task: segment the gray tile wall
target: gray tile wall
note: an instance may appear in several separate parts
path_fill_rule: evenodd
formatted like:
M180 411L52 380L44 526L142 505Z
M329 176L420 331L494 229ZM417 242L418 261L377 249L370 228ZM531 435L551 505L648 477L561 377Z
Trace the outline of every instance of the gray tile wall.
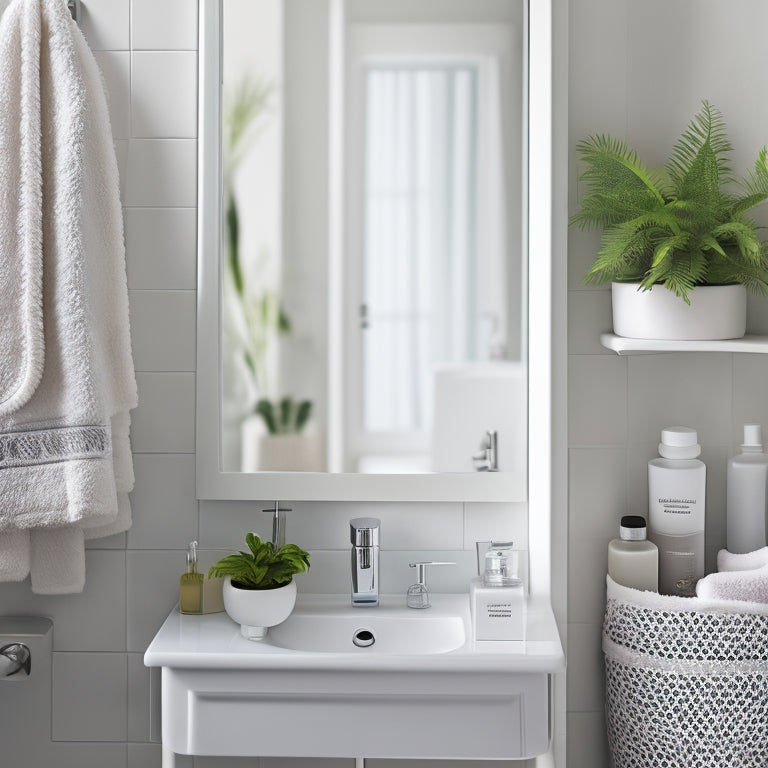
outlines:
M725 545L725 470L727 460L741 442L742 425L753 420L768 429L768 356L725 354L678 354L619 357L599 346L599 333L611 330L611 305L608 287L585 287L580 283L598 248L598 235L572 230L569 239L569 463L568 686L568 768L604 768L608 763L603 716L603 672L600 637L604 603L608 540L616 537L621 514L647 514L647 461L656 455L661 427L682 423L697 428L707 469L707 568L714 569L716 551ZM768 104L746 94L761 93L768 52L755 38L768 20L768 7L759 0L751 0L728 7L710 0L646 0L641 4L620 0L570 0L570 212L577 210L579 166L573 147L577 140L590 133L607 133L626 139L651 166L664 164L679 135L705 98L722 110L734 148L733 169L739 176L754 163L759 148L768 141ZM748 331L768 332L768 303L750 296ZM739 56L712 57L704 41L726 41Z
M1 764L21 768L43 768L30 763L29 739L48 744L44 752L56 766L84 768L156 768L160 765L159 728L159 674L143 666L143 651L178 598L178 579L184 568L186 543L199 539L202 559L212 561L240 545L247 530L270 534L265 502L196 502L194 440L196 261L196 187L197 1L186 0L84 0L81 26L104 71L120 168L124 207L133 345L141 405L133 414L132 439L136 485L132 497L134 523L127 533L88 543L86 587L81 595L47 597L32 595L28 583L0 584L0 615L44 615L54 620L51 686L40 709L30 713L24 730L0 721ZM431 581L436 590L464 591L475 563L474 542L495 537L527 541L527 509L525 504L459 504L375 505L287 503L293 507L287 531L312 553L312 579L300 581L300 589L319 591L348 590L348 518L369 513L381 517L385 537L381 579L388 591L404 591L412 578L406 563L424 558L457 561L457 567L436 570ZM263 759L182 758L178 768L234 768L259 765L263 768L353 768L352 761L302 761Z

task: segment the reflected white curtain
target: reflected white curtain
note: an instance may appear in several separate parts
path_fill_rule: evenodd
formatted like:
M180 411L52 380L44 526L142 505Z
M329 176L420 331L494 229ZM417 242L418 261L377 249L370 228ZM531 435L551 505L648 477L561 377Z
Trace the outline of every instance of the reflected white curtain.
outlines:
M421 432L430 429L434 365L477 359L476 257L477 197L477 71L470 65L446 66L373 66L367 72L364 294L368 326L364 336L364 427L367 432Z

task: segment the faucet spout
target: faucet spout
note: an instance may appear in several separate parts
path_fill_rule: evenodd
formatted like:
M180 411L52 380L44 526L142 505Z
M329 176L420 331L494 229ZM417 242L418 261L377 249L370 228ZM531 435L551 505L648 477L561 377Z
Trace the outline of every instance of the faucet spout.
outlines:
M376 606L379 602L379 542L380 520L376 518L363 517L350 520L351 560L352 591L351 598L353 606Z

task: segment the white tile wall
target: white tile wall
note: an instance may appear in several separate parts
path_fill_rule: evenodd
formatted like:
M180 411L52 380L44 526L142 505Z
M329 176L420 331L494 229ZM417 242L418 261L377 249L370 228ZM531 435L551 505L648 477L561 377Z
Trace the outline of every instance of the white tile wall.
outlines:
M717 549L725 545L725 469L727 460L741 440L742 424L754 421L768 427L768 358L760 355L689 354L616 357L597 345L598 335L610 326L609 290L580 284L600 244L597 233L572 230L569 235L569 533L567 738L568 768L607 768L600 634L605 598L606 545L616 534L621 514L647 514L647 461L657 455L660 428L671 423L697 427L707 469L707 568L714 568ZM661 0L631 3L626 0L571 0L569 111L571 147L587 133L607 133L627 139L651 166L665 161L674 142L705 97L722 109L735 146L734 167L741 174L765 142L766 104L757 105L757 113L742 95L760 87L768 56L763 46L753 47L756 30L768 20L765 5L756 0L740 4L738 13L724 13L713 4L684 0L671 5ZM713 62L699 44L710 34L735 40L744 55L737 61ZM758 333L768 331L768 302L750 296L747 328ZM571 152L571 213L577 209L579 189L577 160ZM742 84L738 90L732 87L735 78Z
M108 741L125 742L127 737L127 659L125 654L113 653L70 653L53 653L52 739L56 741Z
M143 453L194 453L194 412L195 378L193 373L136 373L139 398L139 406L132 414L131 440L134 452Z
M193 51L134 51L131 56L131 136L138 137L195 138L197 131L197 54Z
M191 139L155 139L138 138L129 140L124 202L127 207L194 207L196 203L196 142Z
M133 50L197 50L197 15L189 11L190 5L197 5L189 0L163 0L162 4L154 0L131 0L131 24L132 44Z
M131 329L134 361L136 372L194 372L196 355L195 345L196 291L171 291L161 290L141 291L135 290L130 292Z
M196 286L196 208L132 208L126 210L125 220L128 284L130 289L181 289L194 290Z

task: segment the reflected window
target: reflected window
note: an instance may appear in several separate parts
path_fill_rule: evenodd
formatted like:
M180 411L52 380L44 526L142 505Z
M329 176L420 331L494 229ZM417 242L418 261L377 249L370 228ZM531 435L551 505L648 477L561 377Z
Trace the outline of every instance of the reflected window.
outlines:
M404 38L404 30L394 25L370 26L356 29L349 59L353 77L347 104L349 170L347 283L359 309L359 332L347 342L348 392L346 423L346 467L362 472L427 471L433 468L432 434L435 418L437 378L446 368L519 357L519 319L511 315L510 295L521 291L517 266L520 243L519 213L512 213L519 198L519 167L513 158L518 143L510 144L511 126L522 119L521 105L512 106L504 33L481 25L461 30L445 25L421 25L409 31L421 46L417 53Z
M477 68L468 65L404 66L370 66L366 79L364 318L364 430L423 432L431 428L432 372L435 364L477 359L476 258L477 145Z

